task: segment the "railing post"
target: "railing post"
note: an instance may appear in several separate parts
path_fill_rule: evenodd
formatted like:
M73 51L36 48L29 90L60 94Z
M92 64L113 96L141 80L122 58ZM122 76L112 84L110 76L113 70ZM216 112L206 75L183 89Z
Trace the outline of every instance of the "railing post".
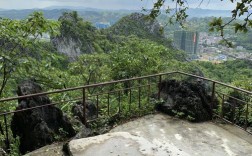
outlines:
M246 111L245 124L245 132L247 130L248 122L248 102L246 106Z
M8 151L9 153L10 147L10 143L9 139L8 126L7 121L6 114L4 114L4 119L5 127L6 139L5 140L6 148Z
M99 108L99 95L97 95L96 98L96 107L97 109L96 114L96 118L98 118Z
M120 90L118 94L120 95L118 95L119 101L119 112L121 112L121 93Z
M221 115L220 113L222 119L224 116L224 103L225 97L224 93L222 97L221 110Z
M141 90L140 83L141 85L140 80L138 80L138 87L139 85L138 90L138 107L140 110L141 106Z
M132 92L131 85L131 81L129 81L129 89L130 87L129 94L129 111L131 111L131 107L132 99Z
M148 80L148 102L150 102L150 88L151 90L150 86L151 88L150 83L150 77Z
M107 102L107 110L108 108L107 112L108 110L108 115L110 115L110 93L108 93Z
M162 79L162 75L159 75L159 79L158 88L158 99L159 101L161 97L160 93L161 95L161 85L160 87Z
M85 86L82 90L83 94L83 107L84 121L83 122L86 127L87 125L86 112L86 91Z
M4 134L4 132L0 121L0 132L3 136Z
M235 102L232 106L232 123L235 124L235 109L237 101L236 99Z
M215 84L217 83L213 82L212 87L212 95L211 99L212 97L210 107L212 116L213 114L213 108L215 95Z

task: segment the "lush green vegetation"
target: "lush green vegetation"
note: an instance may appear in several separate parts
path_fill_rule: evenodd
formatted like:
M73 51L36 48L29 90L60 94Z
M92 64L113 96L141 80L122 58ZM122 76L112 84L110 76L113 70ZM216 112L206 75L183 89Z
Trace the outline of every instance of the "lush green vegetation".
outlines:
M182 52L176 50L169 46L170 42L162 37L162 42L158 42L149 37L148 30L144 30L137 26L132 26L133 21L129 21L125 22L125 18L120 21L113 27L107 30L98 30L88 22L79 17L75 11L70 13L64 13L61 17L58 22L45 20L41 13L35 13L25 20L20 20L0 19L0 23L2 27L0 31L0 51L1 55L0 60L0 77L1 87L0 94L2 98L16 95L15 91L18 83L25 79L35 79L46 91L96 83L101 82L134 77L169 71L184 71L188 73L203 75L210 78L234 85L252 91L252 65L251 61L239 60L229 61L219 64L213 64L209 62L189 62L185 61L186 55ZM73 39L80 41L82 54L74 60L70 61L67 56L57 53L51 42L38 39L37 37L43 33L53 33L52 36L59 36ZM72 93L50 97L54 100L60 100L71 99L71 97L78 97L80 93ZM0 104L0 112L14 110L17 104L15 103L10 103L7 105ZM124 24L129 24L128 32L121 32L117 34L113 34L113 30L121 28ZM71 109L70 103L65 103L59 107L69 113ZM124 107L127 113L127 95L122 95ZM112 97L111 103L118 103L116 96ZM114 87L119 89L128 84L122 84ZM142 103L148 103L147 97ZM137 101L133 101L136 105L132 108L137 107ZM89 95L94 90L88 90ZM134 96L138 96L136 91ZM100 109L105 112L105 108ZM130 30L131 26L135 29ZM134 32L140 33L135 35ZM157 34L162 36L164 34ZM252 119L251 113L250 120Z
M210 23L209 22L210 30L211 31L215 31L219 33L219 34L228 45L231 46L232 44L230 41L226 40L225 35L225 29L231 25L232 25L232 29L235 33L240 32L248 32L248 30L252 28L251 12L250 14L249 11L252 7L251 4L250 6L251 0L242 0L241 2L237 2L234 7L232 11L230 12L231 16L230 20L225 21L222 17L214 17ZM173 9L169 6L165 10L166 13L171 15L169 18L169 23L178 22L182 27L188 16L188 12L187 14L188 8L187 1L185 0L176 0L172 2L175 3L176 7L177 8ZM153 7L150 12L150 17L155 18L159 16L162 11L162 7L167 4L165 0L157 0L153 5ZM232 0L228 3L234 3L234 1ZM204 0L203 0L199 3L201 4ZM239 18L243 20L238 20Z
M247 49L251 51L252 51L252 33L250 30L249 32L241 34L237 34L237 35L236 37L232 37L231 40L237 43L235 44L238 45L242 46Z
M60 20L61 26L59 28L60 35L67 37L69 36L76 39L80 39L82 43L89 42L94 48L92 54L84 54L78 57L76 61L69 62L67 57L56 52L53 46L49 42L28 37L31 33L35 35L47 31L47 27L55 31L55 22L38 29L34 26L33 33L24 28L32 26L30 22L26 23L21 21L2 19L1 22L6 25L6 31L1 31L1 35L6 38L6 42L1 42L4 46L1 47L2 58L1 65L1 79L3 91L1 97L9 97L15 95L15 89L17 85L21 80L31 78L35 79L44 86L45 90L59 89L81 85L107 81L114 79L119 79L145 75L162 72L176 70L196 73L203 72L205 76L227 83L228 83L251 90L251 85L245 85L251 83L251 62L242 60L230 61L220 64L214 64L207 62L189 62L183 61L186 55L181 52L147 39L143 39L134 35L128 36L110 35L111 31L101 31L97 30L89 23L84 21L78 16L76 12L64 13ZM27 21L33 21L35 26L39 26L41 21L35 21L36 17L31 16ZM23 32L30 34L22 38ZM1 111L9 110L1 107ZM83 43L83 52L86 47ZM11 59L11 63L5 62ZM14 46L14 50L9 48ZM146 35L143 31L142 35Z
M252 71L251 73L252 67L252 62L248 60L235 60L233 61L229 61L219 64L215 64L208 62L196 62L199 66L201 70L205 75L207 77L223 82L234 85L235 86L246 89L251 91L252 89Z

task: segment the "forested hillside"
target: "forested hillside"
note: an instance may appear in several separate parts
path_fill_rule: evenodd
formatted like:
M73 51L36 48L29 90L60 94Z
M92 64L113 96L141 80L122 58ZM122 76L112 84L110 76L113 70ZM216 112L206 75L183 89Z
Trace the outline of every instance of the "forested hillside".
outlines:
M245 60L239 60L229 61L218 64L214 64L209 62L191 61L187 61L187 56L185 52L175 49L172 45L171 40L167 39L162 26L157 20L149 19L145 14L135 13L126 16L117 21L114 25L106 29L98 29L91 24L91 21L87 21L85 17L81 18L77 11L62 13L57 21L44 18L43 14L36 12L22 20L13 20L5 18L0 18L1 29L0 30L0 87L0 98L4 98L16 96L17 85L24 80L32 80L41 85L44 91L49 91L109 81L129 78L171 71L183 71L189 73L207 77L252 91L252 65L251 61ZM1 105L0 112L10 111L14 110L17 105L15 102L8 105ZM193 23L187 23L188 28L205 30L209 27L203 24L199 26L193 25ZM63 96L55 96L53 99L63 100L69 98L71 94L66 94ZM44 34L50 34L50 40L45 40L40 38ZM69 113L70 107L64 104L61 109ZM164 28L166 29L175 29L177 25ZM192 19L195 23L199 22L198 19ZM13 144L13 149L17 146ZM207 18L202 20L209 20ZM1 117L1 124L3 120Z
M9 36L10 47L15 48L14 52L18 54L20 50L24 51L25 57L17 57L15 63L20 62L19 66L10 66L11 70L11 75L3 88L2 97L6 97L15 95L15 87L18 82L23 79L34 78L47 87L47 90L68 87L77 86L81 84L93 83L115 79L151 74L160 72L177 70L191 72L202 70L205 75L228 83L239 81L241 76L251 81L250 62L248 61L239 60L232 62L227 62L216 65L211 63L197 62L189 62L185 61L186 54L181 51L175 50L170 45L170 41L164 37L161 26L155 21L149 22L147 18L140 14L134 14L125 17L110 28L102 30L98 30L94 27L88 21L84 21L75 11L62 14L55 26L58 25L57 30L54 28L56 33L52 36L52 40L49 42L45 40L38 40L31 43L28 47L22 48L13 47L14 46L12 39L17 36ZM5 23L6 19L1 19L2 24L5 24L10 34L21 35L22 32L15 32ZM74 54L70 51L60 52L61 46L66 47L72 46ZM2 61L1 72L3 73L5 62ZM11 57L9 53L5 53L6 58ZM75 81L71 81L72 77L76 77ZM68 44L71 40L75 45ZM3 47L4 51L9 50ZM95 74L103 75L105 76L98 76ZM0 78L4 81L4 76ZM20 22L15 20L12 22ZM239 77L235 77L236 73ZM74 58L74 60L68 58Z

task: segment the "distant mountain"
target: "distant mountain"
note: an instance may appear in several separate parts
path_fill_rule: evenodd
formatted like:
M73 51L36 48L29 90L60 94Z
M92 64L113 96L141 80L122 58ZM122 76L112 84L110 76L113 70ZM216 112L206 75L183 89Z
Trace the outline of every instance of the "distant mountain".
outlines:
M44 10L56 10L54 9L61 10L62 9L73 10L80 11L78 10L93 11L104 11L101 9L91 8L83 7L79 6L81 7L71 6L52 6L48 7L42 9Z
M135 12L141 12L141 10L106 10L93 8L81 7L61 6L50 6L52 7L48 7L41 9L34 9L14 10L10 10L0 9L0 17L3 17L15 19L20 19L24 18L28 15L34 11L43 11L47 18L54 19L59 17L59 13L69 10L75 10L79 12L80 14L84 14L86 12L99 12L97 13L103 12L107 12L120 13L129 14ZM231 15L231 11L227 10L215 10L205 9L201 9L197 8L199 9L188 9L187 12L189 16L189 18L192 17L209 17L213 16L220 17L218 16L226 17L230 17Z
M13 19L23 19L27 17L30 14L35 11L39 11L43 12L45 17L48 19L52 19L56 20L57 19L61 16L63 12L66 12L76 10L83 19L91 22L94 24L97 22L107 22L111 24L111 25L115 23L121 18L134 12L141 12L141 10L105 10L92 8L78 7L58 6L51 6L53 7L49 7L42 9L34 9L14 10L6 10L0 9L0 17L8 18ZM218 17L220 16L224 17L228 17L231 15L231 11L222 10L218 10L198 9L189 9L188 12L189 18L198 17L210 17L214 16Z
M35 9L26 9L24 10L8 10L0 11L0 17L8 18L13 19L23 19L27 17L29 15L35 11L43 12L45 17L48 19L58 19L60 15L62 15L63 12L69 11L71 10L63 9L58 10L60 9L49 10Z
M205 9L201 9L197 8L199 9L188 9L187 13L189 16L189 18L194 17L213 17L211 16L218 17L231 17L231 11L229 10L215 10Z
M161 44L169 47L171 46L170 43L165 37L163 33L162 28L158 21L155 18L154 20L149 18L148 17L148 16L142 13L133 13L129 15L122 18L116 23L106 30L107 31L111 34L121 35L126 36L136 35L137 37L151 40L157 42Z
M121 18L133 12L134 11L128 10L124 10L108 11L104 11L97 9L89 8L85 8L79 7L80 10L77 10L78 14L86 21L89 21L95 25L95 23L104 22L109 23L112 25L118 21ZM0 9L0 17L14 19L23 19L27 17L27 16L35 11L39 11L44 13L45 18L50 19L56 20L61 16L63 12L70 12L77 9L78 8L74 7L76 9L71 10L68 6L68 9L63 8L59 7L60 8L56 9L58 7L48 7L50 8L42 9L36 9L16 10L5 10L1 11Z
M199 18L204 17L230 17L231 15L231 11L229 10L213 10L209 9L191 8L193 9L189 9L188 8L187 13L189 16L188 18L199 17ZM175 12L175 10L171 11L171 14L174 14ZM162 14L165 14L165 11L162 11Z
M132 13L135 12L140 12L143 10L137 10L121 9L115 10L101 9L86 7L81 7L83 6L78 7L74 6L52 6L48 7L42 9L44 10L48 10L61 9L73 10L78 11L90 11L101 12L105 12L103 11L108 12L108 11L111 12L109 11L114 12L125 12L123 13L128 12Z

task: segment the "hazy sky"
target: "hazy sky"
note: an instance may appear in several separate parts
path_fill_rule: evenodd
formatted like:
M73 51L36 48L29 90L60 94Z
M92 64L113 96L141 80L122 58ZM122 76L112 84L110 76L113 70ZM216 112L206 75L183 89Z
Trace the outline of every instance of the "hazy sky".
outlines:
M155 0L102 0L0 0L0 8L5 9L22 9L39 8L43 8L51 6L68 6L87 7L105 9L141 9L142 7L149 8L150 8ZM221 3L221 0L203 0L205 1L201 4L200 8L214 9L223 10L230 10L233 8L234 4L230 3L230 0L223 0ZM190 8L195 8L199 5L201 0L188 0L189 9ZM171 0L167 0L167 4L165 5L169 5L173 4Z

